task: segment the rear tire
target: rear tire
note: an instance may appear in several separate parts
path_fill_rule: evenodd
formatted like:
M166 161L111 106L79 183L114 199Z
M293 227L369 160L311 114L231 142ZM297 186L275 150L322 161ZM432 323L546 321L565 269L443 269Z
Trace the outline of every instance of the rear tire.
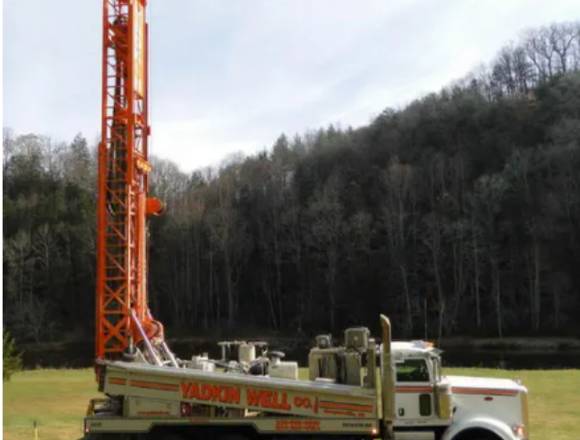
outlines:
M140 438L136 435L126 434L107 434L104 433L100 434L86 434L81 440L137 440Z
M217 440L250 440L250 438L244 435L240 434L225 434L217 437Z
M147 434L143 439L144 440L188 440L188 438L179 433L171 432L164 432L160 431L162 432L156 432Z

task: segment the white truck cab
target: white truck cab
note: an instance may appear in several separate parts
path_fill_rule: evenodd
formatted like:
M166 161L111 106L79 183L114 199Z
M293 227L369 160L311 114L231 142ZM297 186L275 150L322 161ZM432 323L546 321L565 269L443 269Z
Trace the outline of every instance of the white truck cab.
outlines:
M400 342L394 341L391 346L396 369L395 432L397 439L486 440L498 439L505 440L518 440L529 439L528 431L527 388L512 380L474 377L446 376L442 374L440 351L430 343L423 341Z

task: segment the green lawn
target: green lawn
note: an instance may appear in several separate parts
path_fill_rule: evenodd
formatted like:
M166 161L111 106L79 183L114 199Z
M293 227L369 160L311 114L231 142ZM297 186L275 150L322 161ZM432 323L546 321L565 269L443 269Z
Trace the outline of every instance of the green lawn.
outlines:
M39 440L68 440L77 439L82 436L82 420L90 398L98 397L93 371L89 369L83 370L39 370L27 371L15 374L10 382L4 383L4 439L9 440L34 440L33 423L37 421L39 428ZM531 435L533 440L578 440L580 428L580 370L516 371L487 369L449 368L445 373L452 374L520 378L530 390L530 403Z
M16 373L9 382L4 382L4 422L3 431L5 440L34 440L33 427L34 420L38 423L39 440L70 440L82 437L82 420L87 408L88 403L91 398L99 396L93 369L73 370L63 370L33 370Z

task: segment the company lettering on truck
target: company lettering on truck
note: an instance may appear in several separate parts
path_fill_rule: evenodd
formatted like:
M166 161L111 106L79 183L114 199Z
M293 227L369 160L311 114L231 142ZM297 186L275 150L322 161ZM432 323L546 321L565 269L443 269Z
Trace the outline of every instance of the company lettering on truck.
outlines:
M181 383L181 389L183 398L190 399L194 399L204 401L210 401L234 404L240 404L240 389L236 387L224 385L218 385L203 383L190 382L188 383Z
M222 402L220 403L240 405L242 393L241 387L207 383L187 382L181 384L181 394L184 399L193 399L201 401ZM249 387L245 389L245 403L247 406L273 410L290 411L293 409L292 398L287 392L283 392L258 389ZM318 412L318 398L313 405L308 396L302 396L298 395L293 398L294 405L298 408L310 410L316 413Z
M308 432L320 431L320 420L276 420L276 424L275 427L276 431L310 431Z
M287 411L291 410L291 406L288 402L287 392L282 392L251 389L253 388L247 388L247 405L257 407L268 409L275 409Z

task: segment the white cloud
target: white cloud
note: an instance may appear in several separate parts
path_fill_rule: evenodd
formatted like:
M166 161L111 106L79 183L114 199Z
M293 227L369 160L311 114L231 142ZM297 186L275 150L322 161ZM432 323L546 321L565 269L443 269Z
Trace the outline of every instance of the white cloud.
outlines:
M225 0L150 0L151 23L151 79L152 153L176 161L184 170L219 163L226 155L240 150L250 154L272 144L280 132L291 134L331 123L343 126L363 124L388 106L396 107L465 75L482 61L489 61L503 44L519 35L522 29L553 22L580 18L577 0L492 0L484 2L473 0L420 1L348 0L247 0L234 2ZM4 124L20 132L39 132L69 140L79 130L92 140L99 132L101 0L4 0Z
M215 120L201 119L193 120L161 121L156 125L151 138L152 143L151 153L155 155L175 161L182 170L191 170L200 166L199 158L203 157L204 161L201 165L217 165L225 158L232 153L243 152L247 154L257 151L258 140L254 139L245 140L240 136L233 134L228 134L228 126Z

